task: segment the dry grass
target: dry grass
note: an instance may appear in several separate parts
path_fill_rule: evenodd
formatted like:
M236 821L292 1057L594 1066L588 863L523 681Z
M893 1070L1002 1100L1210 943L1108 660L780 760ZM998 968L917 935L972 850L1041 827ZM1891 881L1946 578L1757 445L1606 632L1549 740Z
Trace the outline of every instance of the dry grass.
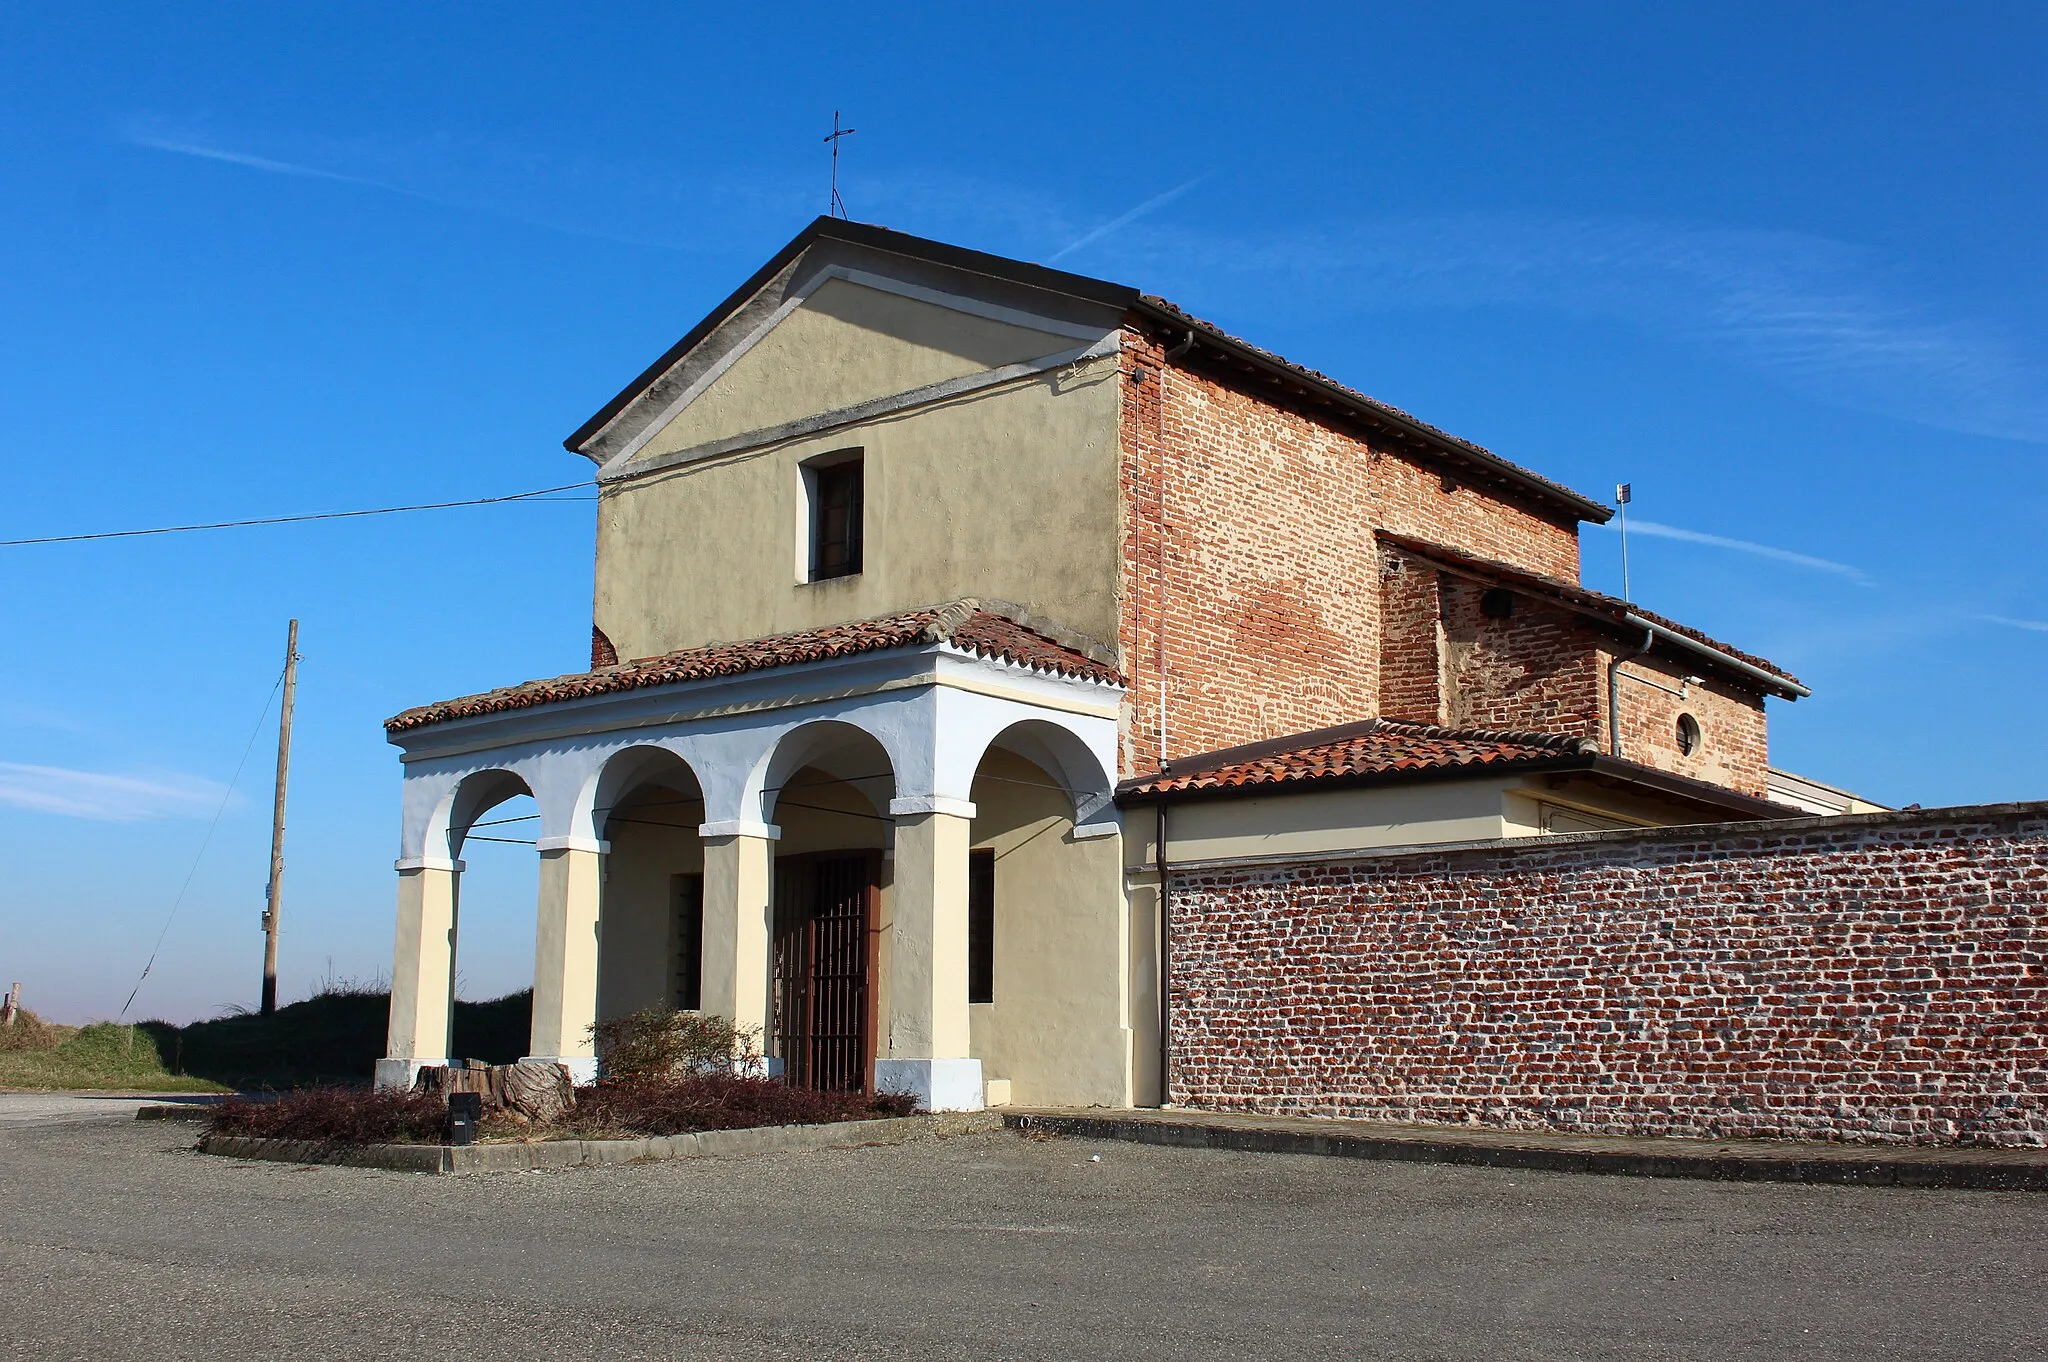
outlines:
M815 1124L908 1115L913 1099L899 1094L826 1093L789 1087L776 1079L722 1074L697 1075L613 1082L577 1089L577 1105L558 1124L542 1126L503 1113L487 1116L482 1133L486 1139L618 1138L794 1124ZM446 1138L446 1104L440 1095L415 1092L379 1092L332 1086L302 1089L263 1103L230 1098L213 1111L210 1129L215 1133L315 1141L336 1146L382 1143L438 1143Z
M152 1035L141 1027L98 1022L79 1028L47 1023L25 1008L13 1028L0 1028L0 1090L125 1090L159 1092L220 1092L220 1084L168 1072Z

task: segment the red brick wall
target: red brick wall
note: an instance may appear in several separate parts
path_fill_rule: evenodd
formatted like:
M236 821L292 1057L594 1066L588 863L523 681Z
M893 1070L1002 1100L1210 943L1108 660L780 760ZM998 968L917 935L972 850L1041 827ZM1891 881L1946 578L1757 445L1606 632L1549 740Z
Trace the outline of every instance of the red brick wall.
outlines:
M1173 1100L1198 1106L1588 1132L2019 1145L2048 1144L2048 803L1591 836L1502 848L1179 874L1173 881Z
M1438 473L1351 434L1240 392L1200 372L1164 365L1161 345L1131 330L1123 353L1122 472L1124 515L1123 644L1131 685L1123 775L1156 770L1162 643L1166 690L1166 750L1184 755L1369 717L1378 710L1379 558L1373 532L1382 527L1576 582L1578 570L1577 528L1463 485L1446 492Z
M1622 677L1618 685L1622 756L1645 765L1721 785L1759 798L1767 797L1768 758L1767 725L1762 696L1711 678L1698 685L1685 683L1692 670L1684 661L1653 656L1630 658L1623 647ZM1690 757L1681 753L1677 740L1677 720L1683 712L1694 716L1702 732L1703 742ZM1629 677L1652 677L1666 687L1686 690L1683 699ZM1610 650L1597 659L1603 692L1601 707L1605 712L1605 679Z
M1554 732L1596 739L1603 735L1596 634L1578 614L1537 598L1510 592L1512 615L1505 619L1486 616L1481 602L1488 587L1447 573L1439 578L1445 658L1444 721L1453 727Z
M1379 655L1379 716L1431 724L1443 724L1443 666L1439 571L1391 549L1383 552Z

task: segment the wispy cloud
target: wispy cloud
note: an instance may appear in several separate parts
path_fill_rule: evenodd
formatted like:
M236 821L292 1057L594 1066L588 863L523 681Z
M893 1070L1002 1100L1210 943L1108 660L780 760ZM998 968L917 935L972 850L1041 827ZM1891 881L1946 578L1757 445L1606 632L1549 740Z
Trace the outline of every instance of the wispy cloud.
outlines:
M1701 532L1655 522L1631 519L1626 526L1631 533L1692 543L1748 554L1840 576L1865 586L1875 586L1874 580L1860 568L1833 560L1755 542ZM1616 520L1600 528L1618 532L1621 525Z
M1632 330L1717 351L1827 400L1949 429L2048 444L2048 361L1984 318L1946 313L1905 271L1871 251L1841 241L1795 232L1717 228L1627 219L1568 219L1507 212L1378 218L1339 228L1282 231L1253 239L1174 224L1147 224L1121 234L1111 253L1128 272L1159 280L1191 304L1243 314L1284 305L1317 311L1488 308L1523 308L1617 322Z
M1986 622L2017 629L2048 633L2048 621L2031 620L1986 614L1976 617Z
M104 773L0 761L0 805L35 812L102 821L123 822L207 816L220 806L226 788L213 781L174 773Z
M1081 236L1047 258L1048 263L1057 261L1114 233L1159 208L1179 198L1200 184L1205 177L1197 177L1146 200L1123 214Z
M286 162L205 144L162 137L142 132L130 132L123 139L131 145L196 158L216 161L271 173L358 185L418 198L425 196L399 186L363 177Z
M331 182L387 193L449 209L492 217L543 230L665 250L681 249L680 243L529 212L524 207L508 208L504 203L506 186L461 186L453 176L431 171L426 176L374 175L351 173L299 160L284 160L247 152L196 136L167 135L141 126L120 130L118 139L135 147L225 164L269 174ZM537 191L522 197L545 202L560 199L562 195L542 193ZM405 178L434 180L432 188L415 188L401 181Z

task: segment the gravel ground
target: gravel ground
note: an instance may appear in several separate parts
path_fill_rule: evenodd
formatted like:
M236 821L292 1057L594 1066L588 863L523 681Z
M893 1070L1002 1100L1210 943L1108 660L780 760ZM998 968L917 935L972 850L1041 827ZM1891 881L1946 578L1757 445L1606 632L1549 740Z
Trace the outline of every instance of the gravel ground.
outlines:
M982 1358L2000 1358L2048 1356L2048 1195L1694 1183L1185 1150L999 1133L870 1149L465 1178L237 1162L192 1153L190 1126L104 1122L0 1127L0 1355L12 1358L774 1358L793 1357Z

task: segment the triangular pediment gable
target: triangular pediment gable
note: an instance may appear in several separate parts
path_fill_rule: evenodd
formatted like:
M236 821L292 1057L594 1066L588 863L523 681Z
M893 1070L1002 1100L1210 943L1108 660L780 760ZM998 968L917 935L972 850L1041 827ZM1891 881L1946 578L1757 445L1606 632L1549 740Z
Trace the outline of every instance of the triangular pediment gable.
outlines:
M615 476L787 437L790 433L878 414L1113 350L1123 316L1114 302L1083 298L825 236L796 254L663 359L606 419L572 438L571 447L600 463L603 476Z

